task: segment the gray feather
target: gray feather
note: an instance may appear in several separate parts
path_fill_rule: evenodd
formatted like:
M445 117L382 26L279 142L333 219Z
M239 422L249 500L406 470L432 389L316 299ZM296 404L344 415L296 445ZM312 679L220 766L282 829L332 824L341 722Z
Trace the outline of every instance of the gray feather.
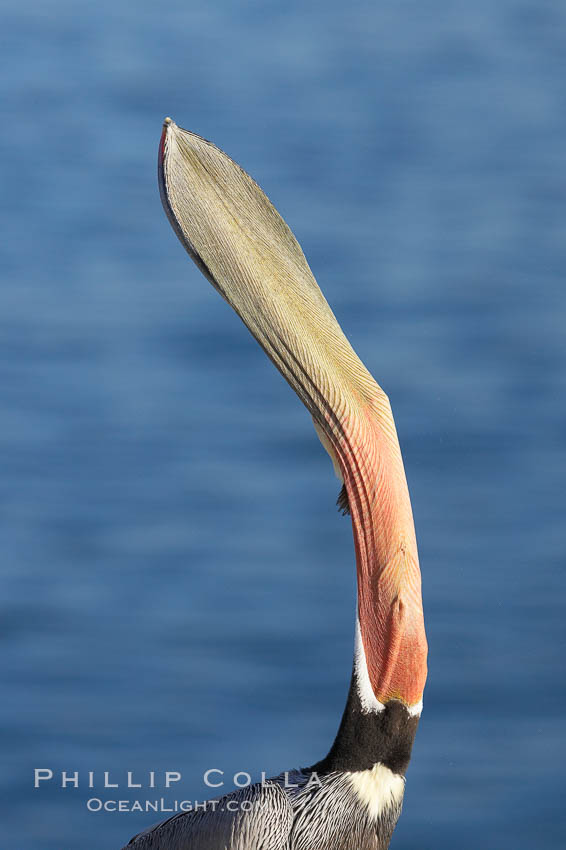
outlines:
M289 846L288 841L293 819L291 806L285 794L277 783L257 784L234 792L207 804L207 809L181 813L134 837L127 846L133 850L251 850L255 848L266 850L284 850Z
M310 773L294 771L260 784L236 791L209 804L206 809L179 814L134 837L127 846L131 850L339 850L382 850L387 847L401 808L401 803L387 808L378 819L372 817L356 795L346 772L335 772L320 778L320 783L309 782Z

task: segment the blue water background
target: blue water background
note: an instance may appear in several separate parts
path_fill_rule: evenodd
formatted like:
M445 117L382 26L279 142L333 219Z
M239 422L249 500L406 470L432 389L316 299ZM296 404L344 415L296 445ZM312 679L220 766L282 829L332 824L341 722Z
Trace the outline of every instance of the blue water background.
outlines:
M1 627L2 679L0 759L3 811L0 850L113 850L159 815L88 813L87 799L204 799L203 770L240 771L271 773L312 762L327 752L341 715L350 673L354 607L354 561L350 525L333 506L339 487L303 408L236 317L185 256L162 212L156 185L156 151L164 115L216 142L254 175L293 228L333 309L360 355L391 397L403 448L419 538L431 665L424 712L409 772L404 812L392 842L394 850L514 850L565 847L564 567L566 170L566 7L560 2L325 2L107 2L3 0L1 288ZM124 788L127 769L147 785L149 771L180 770L184 780L177 789L133 792ZM61 770L81 772L80 789L60 789ZM34 791L35 768L53 768L56 780ZM118 791L100 789L105 769L123 785ZM87 789L88 770L96 772L96 789Z

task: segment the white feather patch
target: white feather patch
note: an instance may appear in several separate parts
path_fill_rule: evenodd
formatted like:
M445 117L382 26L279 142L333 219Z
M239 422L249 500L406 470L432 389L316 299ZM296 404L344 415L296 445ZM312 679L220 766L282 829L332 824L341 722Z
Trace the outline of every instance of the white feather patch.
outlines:
M402 802L405 785L404 777L394 773L388 768L380 763L378 763L368 770L348 773L348 777L359 799L367 808L369 815L376 820L387 808L398 805Z
M376 698L370 681L361 633L359 618L357 616L356 621L355 656L355 669L358 691L363 713L369 713L383 711L386 706Z
M407 707L407 710L410 716L420 716L422 712L423 708L423 703L422 698L419 702L414 705Z

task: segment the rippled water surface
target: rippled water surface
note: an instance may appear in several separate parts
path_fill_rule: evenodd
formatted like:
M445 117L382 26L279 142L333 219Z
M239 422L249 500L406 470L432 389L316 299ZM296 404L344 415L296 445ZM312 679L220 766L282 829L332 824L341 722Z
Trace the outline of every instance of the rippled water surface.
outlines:
M334 508L338 486L303 408L233 314L184 255L161 210L155 179L156 149L164 114L214 141L251 172L294 228L317 278L352 342L392 400L405 457L420 542L431 671L400 823L391 846L399 850L519 850L564 848L564 489L566 184L565 7L556 1L339 3L107 2L4 0L2 200L1 379L2 530L0 647L4 680L1 710L2 850L113 850L160 815L88 812L87 799L203 799L202 771L212 767L253 776L311 763L326 752L338 725L350 672L354 602L353 553L349 523ZM55 780L34 791L33 768L52 768ZM183 772L183 782L169 792L161 786L164 770ZM145 787L156 772L156 790L124 788L128 769ZM61 770L80 772L79 788L61 788ZM100 788L105 770L120 789Z

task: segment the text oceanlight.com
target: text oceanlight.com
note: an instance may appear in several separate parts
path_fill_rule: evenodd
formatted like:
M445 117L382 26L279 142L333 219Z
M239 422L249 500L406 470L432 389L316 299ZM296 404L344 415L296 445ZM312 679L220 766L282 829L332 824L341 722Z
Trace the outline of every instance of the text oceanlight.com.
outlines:
M92 812L149 812L173 814L177 812L204 811L249 811L271 805L270 801L235 800L233 799L202 801L167 801L163 798L156 800L103 800L99 798L90 798L86 804L88 810Z

